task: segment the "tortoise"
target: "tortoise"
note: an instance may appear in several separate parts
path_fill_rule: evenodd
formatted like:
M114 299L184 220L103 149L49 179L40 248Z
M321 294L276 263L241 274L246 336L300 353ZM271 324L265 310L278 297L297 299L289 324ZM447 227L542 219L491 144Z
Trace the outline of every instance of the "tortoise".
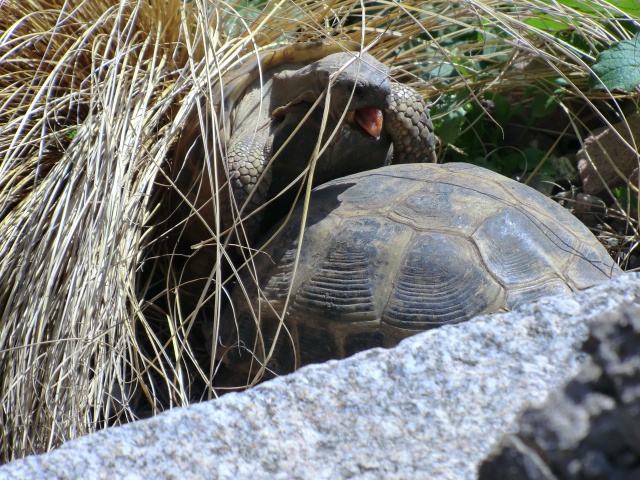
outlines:
M433 125L422 97L409 87L389 80L389 68L368 54L351 51L360 47L354 44L308 42L288 46L274 51L266 51L226 73L220 82L213 104L218 113L220 144L218 172L225 172L231 188L203 180L205 156L200 141L201 129L194 120L194 131L185 133L176 149L178 171L173 174L181 193L189 202L182 207L189 222L182 236L191 244L211 238L215 230L216 209L219 216L219 231L224 231L234 224L234 202L245 217L300 179L316 152L320 149L313 175L315 185L346 175L390 163L435 161ZM248 236L253 238L259 231L263 213L258 213L242 221ZM277 213L287 204L292 205L295 194L283 196L274 209ZM198 209L200 216L191 215L193 206Z
M254 259L255 267L242 273L242 288L234 288L231 307L221 323L219 356L228 368L240 372L257 373L264 364L267 375L288 373L305 364L350 356L355 352L374 347L392 347L408 335L444 325L460 323L480 314L507 311L540 297L584 289L619 275L621 271L591 232L567 210L534 189L486 169L464 163L432 164L433 163L392 165L327 182L312 192L304 225L304 205L297 206L289 222L265 235L265 245Z
M245 214L261 207L288 186L300 180L310 162L316 184L327 182L313 193L306 218L303 205L297 208L292 219L247 266L233 293L232 303L214 335L221 345L215 353L229 369L245 372L287 373L304 364L348 356L360 350L377 346L390 347L409 335L436 326L464 321L478 314L508 310L525 301L543 296L587 287L619 274L620 270L589 231L561 207L532 190L502 176L464 164L439 166L422 163L435 160L433 127L424 100L411 88L389 81L389 69L369 55L335 46L307 44L264 53L257 60L244 64L224 77L215 103L222 126L221 166L232 188L215 194L205 187L185 195L200 211L203 224L191 222L184 231L198 241L204 237L217 200L222 230L232 223L233 202L237 202ZM182 185L192 186L202 173L202 160L195 149L183 172ZM261 230L259 215L243 222L251 241ZM287 210L277 205L275 216L282 216ZM392 163L401 165L360 173ZM297 239L304 224L303 242Z

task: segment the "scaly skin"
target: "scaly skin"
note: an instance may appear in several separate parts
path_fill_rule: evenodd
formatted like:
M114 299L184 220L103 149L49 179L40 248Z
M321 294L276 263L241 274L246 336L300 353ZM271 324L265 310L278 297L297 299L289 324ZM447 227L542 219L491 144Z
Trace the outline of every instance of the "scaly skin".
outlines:
M428 110L421 96L408 86L393 82L391 95L389 99L389 106L386 112L386 129L392 137L394 149L393 156L393 163L409 163L436 162L436 158L434 146L435 139L433 131L433 127Z

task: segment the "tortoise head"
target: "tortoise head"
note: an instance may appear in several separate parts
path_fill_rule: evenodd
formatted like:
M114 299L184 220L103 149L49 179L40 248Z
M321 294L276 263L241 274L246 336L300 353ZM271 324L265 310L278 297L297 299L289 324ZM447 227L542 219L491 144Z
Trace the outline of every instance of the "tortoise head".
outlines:
M220 230L224 231L237 221L230 204L234 198L244 217L277 196L279 204L269 207L273 221L289 209L297 189L291 187L288 194L280 195L288 187L298 185L318 146L320 155L315 163L314 185L347 175L390 164L393 151L393 163L434 161L434 134L427 107L418 93L407 86L390 82L389 68L369 55L350 52L332 53L309 63L309 59L296 54L319 54L307 48L293 49L293 54L268 54L252 67L248 65L224 78L225 89L219 91L219 97L224 99L221 119L232 126L223 133L229 136L218 158L227 172L233 195L219 195L216 204L212 200L214 187L200 180L205 177L203 148L198 148L198 139L216 137L211 135L199 135L200 127L182 141L176 151L176 164L180 169L176 181L184 197L189 200L184 209L189 219L193 205L200 213L188 225L184 233L193 244L212 236L218 205ZM248 219L249 238L260 232L261 214ZM217 187L228 187L221 182Z
M388 68L369 55L356 56L352 53L337 53L295 70L284 70L274 75L271 93L271 105L278 105L272 112L271 139L267 157L277 156L271 167L273 174L267 197L272 198L297 179L307 166L319 141L320 148L314 174L314 185L350 174L383 166L387 161L392 141L390 136L383 126L383 113L389 107L390 85ZM282 199L273 209L281 215L285 204L291 205L291 197Z
M299 70L292 75L286 75L288 81L302 81L306 83L305 89L311 91L314 96L308 99L313 101L327 91L329 96L330 104L330 112L337 120L345 110L354 111L371 108L385 110L389 105L388 98L391 92L389 77L389 68L368 54L357 54L344 52L330 55Z

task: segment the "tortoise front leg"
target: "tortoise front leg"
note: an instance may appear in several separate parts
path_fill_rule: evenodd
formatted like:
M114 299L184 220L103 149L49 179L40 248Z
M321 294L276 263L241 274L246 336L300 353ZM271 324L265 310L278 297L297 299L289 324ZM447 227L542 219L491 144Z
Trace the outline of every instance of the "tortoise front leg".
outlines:
M432 122L429 115L428 109L421 96L411 88L405 85L397 83L391 83L391 93L388 98L389 107L385 112L385 128L391 137L393 144L393 163L411 163L436 162L435 147L435 139Z
M243 139L230 143L227 154L227 165L229 180L238 210L243 218L261 206L266 202L272 175L271 169L267 169L268 158L266 150L270 144L269 140L258 132L249 139ZM250 240L258 230L262 215L258 213L243 221L243 227Z

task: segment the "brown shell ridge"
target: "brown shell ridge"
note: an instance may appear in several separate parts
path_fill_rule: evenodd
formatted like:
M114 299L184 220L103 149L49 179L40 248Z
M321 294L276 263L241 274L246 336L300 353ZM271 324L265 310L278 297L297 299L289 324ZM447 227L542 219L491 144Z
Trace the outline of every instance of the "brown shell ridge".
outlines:
M601 282L603 277L611 278L615 275L620 273L615 263L611 257L601 255L594 249L592 245L583 244L577 253L576 252L566 266L564 274L570 280L566 281L575 289L583 289L597 284Z
M516 286L521 284L542 281L555 275L565 281L564 266L558 260L576 252L580 244L575 238L567 233L559 224L554 231L532 214L519 208L504 208L485 220L472 236L489 271L505 285ZM534 236L531 231L535 229L539 234Z
M328 254L318 266L314 275L308 279L301 285L293 303L292 309L303 311L308 311L331 318L342 318L346 321L353 321L348 314L356 314L363 319L375 319L375 311L371 278L372 274L364 252L341 242L335 249L330 249Z
M487 309L490 305L495 305L503 293L502 287L466 257L469 251L456 243L455 238L439 235L430 234L417 237L397 278L394 293L387 304L383 317L384 322L397 328L416 330L464 320Z
M265 288L266 297L270 300L275 299L281 300L285 299L291 286L292 279L293 267L297 250L294 244L294 248L287 250L281 258L279 262L275 265L270 275L269 280Z
M548 296L561 294L571 292L571 288L566 282L559 278L550 278L550 279L536 283L520 286L516 289L510 289L508 293L507 302L507 308L512 309L524 303L527 303L543 296Z

